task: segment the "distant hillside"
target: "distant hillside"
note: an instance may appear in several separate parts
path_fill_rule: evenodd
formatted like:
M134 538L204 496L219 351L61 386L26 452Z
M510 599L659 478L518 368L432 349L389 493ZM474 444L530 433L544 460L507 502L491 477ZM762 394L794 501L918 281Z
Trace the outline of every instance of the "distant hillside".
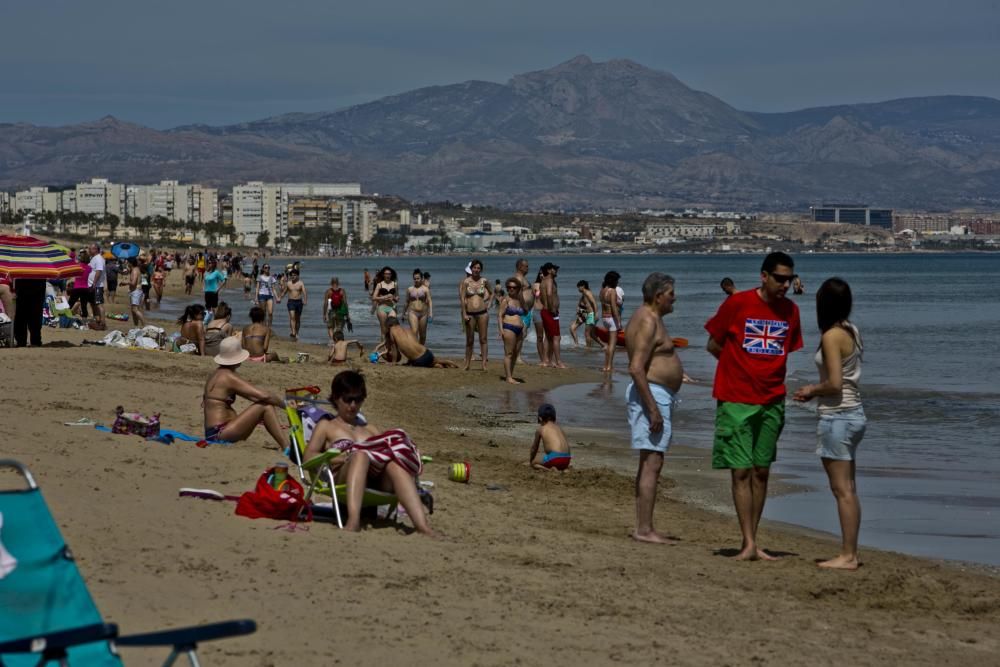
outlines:
M519 75L504 84L476 81L424 88L334 112L285 115L221 128L198 125L158 131L108 118L75 126L46 128L23 124L0 125L0 187L7 189L29 185L68 183L96 176L135 183L171 178L228 186L244 180L360 180L367 190L394 193L412 199L469 201L521 208L594 208L698 204L767 210L800 208L818 200L850 200L897 207L1000 207L1000 101L988 98L948 96L896 100L874 104L843 105L772 114L739 111L711 95L690 89L675 77L626 60L595 63L581 55L551 69Z

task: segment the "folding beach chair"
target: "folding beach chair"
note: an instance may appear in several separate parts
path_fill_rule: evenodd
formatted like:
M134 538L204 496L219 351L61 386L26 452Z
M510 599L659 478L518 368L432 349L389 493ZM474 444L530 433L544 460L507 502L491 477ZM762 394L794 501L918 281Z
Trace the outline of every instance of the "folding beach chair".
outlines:
M337 450L329 450L309 460L303 460L313 430L319 422L335 416L316 406L329 403L317 398L321 390L315 385L286 390L286 415L288 419L290 445L287 454L297 467L300 479L306 490L305 501L308 506L314 494L330 496L334 516L339 528L344 528L340 503L346 500L346 484L336 484L331 464L341 453ZM389 506L387 516L395 516L399 499L393 494L376 489L366 488L362 502L363 507ZM314 513L323 506L313 504Z
M117 625L104 623L67 546L29 470L20 462L0 459L0 469L16 469L28 484L26 489L0 490L0 644L0 666L9 667L54 663L87 667L121 666L116 646L170 646L171 651L164 665L172 665L182 655L186 655L191 665L198 666L197 643L256 632L256 624L251 620L240 620L119 638Z

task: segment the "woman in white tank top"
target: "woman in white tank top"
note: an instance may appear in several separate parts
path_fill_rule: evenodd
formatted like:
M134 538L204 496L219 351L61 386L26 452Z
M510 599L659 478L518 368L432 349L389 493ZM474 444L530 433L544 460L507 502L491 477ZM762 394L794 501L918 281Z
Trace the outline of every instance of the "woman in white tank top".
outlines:
M804 402L817 397L819 420L817 431L817 453L821 458L837 503L842 532L841 553L835 558L819 563L820 567L855 570L859 567L858 543L861 509L856 490L855 475L855 452L865 433L866 421L859 390L863 351L863 342L857 327L848 320L853 305L850 285L838 278L829 278L817 291L817 317L822 336L815 358L821 382L800 388L794 395L794 400Z

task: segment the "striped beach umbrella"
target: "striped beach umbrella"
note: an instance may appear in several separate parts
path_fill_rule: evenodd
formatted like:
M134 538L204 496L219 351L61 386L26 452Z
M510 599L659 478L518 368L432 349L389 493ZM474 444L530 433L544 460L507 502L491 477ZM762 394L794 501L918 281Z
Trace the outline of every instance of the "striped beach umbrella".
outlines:
M7 274L12 278L59 279L80 275L83 271L81 265L69 256L68 250L63 246L29 236L10 236L0 235L0 273Z

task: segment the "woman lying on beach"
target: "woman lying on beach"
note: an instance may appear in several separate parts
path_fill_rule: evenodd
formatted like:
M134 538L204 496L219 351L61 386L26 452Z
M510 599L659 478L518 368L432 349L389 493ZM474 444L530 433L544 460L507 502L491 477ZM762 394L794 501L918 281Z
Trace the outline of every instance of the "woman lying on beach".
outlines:
M219 353L221 342L226 338L234 334L234 328L231 323L231 317L232 313L231 309L226 302L220 302L218 306L215 310L213 319L205 329L205 356L213 356Z
M250 309L249 315L252 323L242 330L242 345L249 353L249 360L257 362L278 362L282 361L277 354L268 350L272 332L270 328L266 323L267 314L261 306L255 306Z
M497 313L497 318L500 337L504 346L504 368L507 382L513 384L520 383L513 376L514 367L520 355L524 337L523 333L524 325L523 318L526 313L521 296L522 286L518 277L512 277L507 279L506 288L506 296L500 301Z
M193 304L186 307L184 313L179 317L177 321L180 326L180 337L176 342L178 346L190 343L196 345L196 354L204 356L206 339L204 322L205 308L200 304Z
M306 461L330 449L337 449L343 453L332 462L336 482L347 484L347 520L344 526L346 530L357 531L361 530L361 514L363 495L367 485L395 494L411 519L417 532L430 536L436 536L429 523L417 490L416 477L422 469L420 452L401 430L384 431L358 417L366 396L365 378L357 371L347 370L339 373L332 379L330 400L337 412L337 418L321 421L314 430L305 454Z
M866 419L859 391L863 350L863 343L857 327L848 320L852 309L852 295L849 285L839 278L830 278L822 284L816 295L817 317L822 338L814 359L820 374L820 383L801 387L794 395L794 400L802 402L818 397L817 453L821 459L829 479L831 489L836 499L842 532L842 547L838 557L818 563L820 567L853 570L859 568L858 543L861 508L856 492L855 473L855 454L866 430Z
M241 348L239 338L229 337L222 341L219 354L213 358L218 367L209 377L206 382L203 394L205 440L233 442L247 439L261 420L270 434L283 451L288 445L286 433L281 427L275 408L284 406L281 396L257 388L237 375L237 369L249 356L248 352ZM233 406L237 396L244 398L253 403L242 412L237 413Z

